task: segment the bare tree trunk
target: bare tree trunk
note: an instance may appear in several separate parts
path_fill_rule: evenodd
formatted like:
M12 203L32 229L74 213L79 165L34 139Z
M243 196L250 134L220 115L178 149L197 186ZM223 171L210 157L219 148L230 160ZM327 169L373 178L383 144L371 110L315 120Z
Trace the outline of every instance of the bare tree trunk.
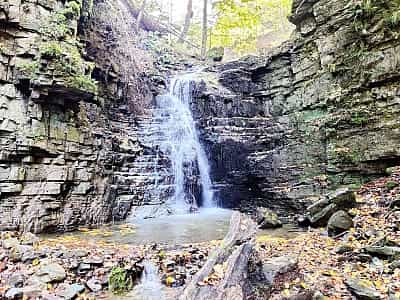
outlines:
M184 39L185 40L189 30L191 22L191 20L193 17L193 5L192 0L188 0L186 16L185 17L185 21L182 32L178 41L179 43L183 43Z
M146 0L143 0L139 13L137 17L136 32L139 32L141 22L142 22L143 17L146 4Z
M202 46L201 55L202 59L204 59L206 58L207 46L207 25L208 15L207 17L208 9L208 0L204 0L203 15L203 19L202 38Z

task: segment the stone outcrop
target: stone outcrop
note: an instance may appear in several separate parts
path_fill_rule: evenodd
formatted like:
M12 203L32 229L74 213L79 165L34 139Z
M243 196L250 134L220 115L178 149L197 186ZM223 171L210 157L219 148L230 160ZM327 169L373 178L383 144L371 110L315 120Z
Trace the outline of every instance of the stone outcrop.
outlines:
M168 162L151 146L148 129L152 121L153 98L165 84L163 74L152 70L155 65L163 72L170 72L165 66L167 56L155 62L149 52L141 49L133 31L135 27L128 1L56 1L0 0L0 228L36 231L71 230L80 225L92 225L125 218L134 207L160 204L160 196L154 193L159 174L166 173L165 187L169 184ZM291 21L298 27L291 40L264 57L252 57L212 67L200 74L193 109L211 164L212 174L217 196L224 206L252 210L261 205L286 213L301 210L316 196L341 186L355 186L384 174L386 168L400 165L399 136L399 26L396 1L386 1L381 5L366 6L364 1L324 0L294 0ZM176 71L188 65L183 62L172 68Z
M220 199L228 206L250 209L260 205L279 208L298 210L315 197L328 190L343 186L353 187L384 174L385 168L400 164L399 143L399 46L399 24L393 16L399 8L394 2L386 1L382 4L365 5L365 1L321 0L300 1L294 0L291 20L297 27L292 39L265 57L251 57L211 68L200 76L197 102L193 103L212 164L212 173Z
M127 34L134 21L121 2L117 1L34 1L12 0L0 2L0 202L0 229L12 229L36 231L71 230L80 225L97 224L125 218L132 205L141 205L145 188L139 175L129 177L133 163L144 151L138 140L138 120L142 119L152 98L151 83L143 73L152 69L152 59L148 56L142 55L136 44L135 36Z

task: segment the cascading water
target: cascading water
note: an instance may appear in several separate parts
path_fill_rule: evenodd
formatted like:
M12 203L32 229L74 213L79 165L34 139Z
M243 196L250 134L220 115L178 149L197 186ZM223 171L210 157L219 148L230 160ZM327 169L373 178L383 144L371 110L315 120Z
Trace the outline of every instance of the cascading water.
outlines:
M193 117L190 107L193 95L193 89L195 84L193 78L194 74L186 74L173 78L167 94L157 97L157 112L156 119L161 120L160 125L160 130L163 135L161 141L159 150L167 156L170 162L173 173L173 183L174 193L168 203L177 210L189 210L197 206L198 191L200 190L202 200L201 205L207 208L214 206L212 185L209 173L209 164L204 150L200 142Z
M148 261L144 261L144 268L142 276L140 282L140 284L136 286L130 298L130 299L141 300L163 300L164 298L162 291L162 285L158 275L158 270L156 266Z

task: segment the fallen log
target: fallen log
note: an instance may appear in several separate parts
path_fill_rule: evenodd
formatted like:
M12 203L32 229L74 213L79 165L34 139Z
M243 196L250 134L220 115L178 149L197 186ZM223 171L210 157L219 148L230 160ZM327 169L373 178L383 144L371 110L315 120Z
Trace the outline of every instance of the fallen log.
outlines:
M254 250L256 227L256 223L248 217L238 212L234 212L231 218L230 224L230 228L220 247L215 250L211 255L200 271L194 276L183 291L182 295L177 299L181 300L237 300L246 299L250 290L249 285L251 285L249 263L255 250ZM223 268L222 278L216 283L212 285L205 283L210 276L215 272L217 265L219 269Z

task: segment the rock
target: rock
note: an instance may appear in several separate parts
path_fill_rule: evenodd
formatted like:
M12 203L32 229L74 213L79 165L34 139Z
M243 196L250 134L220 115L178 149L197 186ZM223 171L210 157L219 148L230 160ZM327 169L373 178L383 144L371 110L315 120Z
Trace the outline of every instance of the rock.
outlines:
M216 62L219 62L223 60L224 54L224 48L222 47L213 47L208 51L207 56L209 58Z
M87 273L91 270L91 265L89 264L84 263L80 263L77 270L78 275L83 275Z
M39 239L35 234L28 232L24 233L23 233L20 239L22 245L28 245L32 246L37 244L39 241Z
M74 283L75 284L67 285L65 288L61 293L60 291L60 296L64 297L67 300L71 300L75 298L81 293L85 290L85 288L84 286L80 284Z
M86 284L89 289L93 292L97 292L102 290L102 282L100 280L93 278L92 278L88 280Z
M382 295L373 287L372 287L365 283L361 280L357 279L348 279L344 281L348 288L351 292L357 299L364 300L378 300L383 299Z
M304 216L299 216L297 219L297 224L302 227L307 227L311 225L311 223L308 217Z
M38 271L34 274L39 281L44 283L59 282L65 279L66 275L65 269L60 265L56 263L51 263L40 267Z
M335 191L330 193L323 198L307 208L307 212L306 216L312 226L317 227L325 226L333 215L340 210L345 211L356 206L356 202L355 193L347 188L339 189ZM340 232L340 228L337 228L339 232Z
M104 260L102 257L89 257L91 258L87 258L83 260L83 263L86 264L98 266L101 266L103 264Z
M277 277L284 274L294 271L297 267L298 263L296 259L292 257L288 256L283 256L279 257L276 257L269 260L264 263L263 264L262 269L268 285L272 285Z
M89 255L89 251L88 251L84 249L77 249L79 250L74 250L72 251L72 255L79 258L85 257Z
M22 288L12 288L8 290L7 291L5 294L5 298L8 299L17 299L22 298L23 294L23 292Z
M341 233L350 229L354 224L352 219L347 212L340 210L332 215L329 220L328 223L328 232L331 234L337 234Z
M308 218L312 226L316 227L321 226L325 226L329 220L332 215L337 211L337 206L334 204L329 204L321 210L317 212L314 214L308 216Z
M389 266L390 269L394 271L396 269L400 268L400 260L396 260L392 262Z
M5 295L6 300L7 299L18 299L22 298L31 299L38 299L40 296L43 289L42 287L35 285L31 285L33 286L26 286L22 288L12 288L7 291Z
M8 280L7 284L12 287L17 288L21 288L23 285L25 279L23 274L21 273L14 273Z
M329 194L328 194L327 198L328 198L330 203L334 203L337 207L337 208L341 210L345 210L356 207L357 202L356 204L356 199L355 194L353 191L348 188L342 188L344 189L339 189Z
M17 238L8 238L3 241L3 246L5 249L9 249L14 248L20 245L20 243Z
M376 246L372 246L368 247L365 247L364 250L368 253L372 255L382 256L391 257L395 257L400 256L400 247L396 247L382 246L384 247Z
M336 253L339 254L343 254L348 252L352 252L354 249L352 245L350 244L342 244L338 246L335 250Z
M262 229L268 229L277 228L282 226L282 222L281 222L276 214L270 210L266 208L258 208L257 211L257 223L259 224L259 228Z
M372 256L368 254L362 253L360 253L356 255L355 258L357 261L365 263L373 261L372 260Z

